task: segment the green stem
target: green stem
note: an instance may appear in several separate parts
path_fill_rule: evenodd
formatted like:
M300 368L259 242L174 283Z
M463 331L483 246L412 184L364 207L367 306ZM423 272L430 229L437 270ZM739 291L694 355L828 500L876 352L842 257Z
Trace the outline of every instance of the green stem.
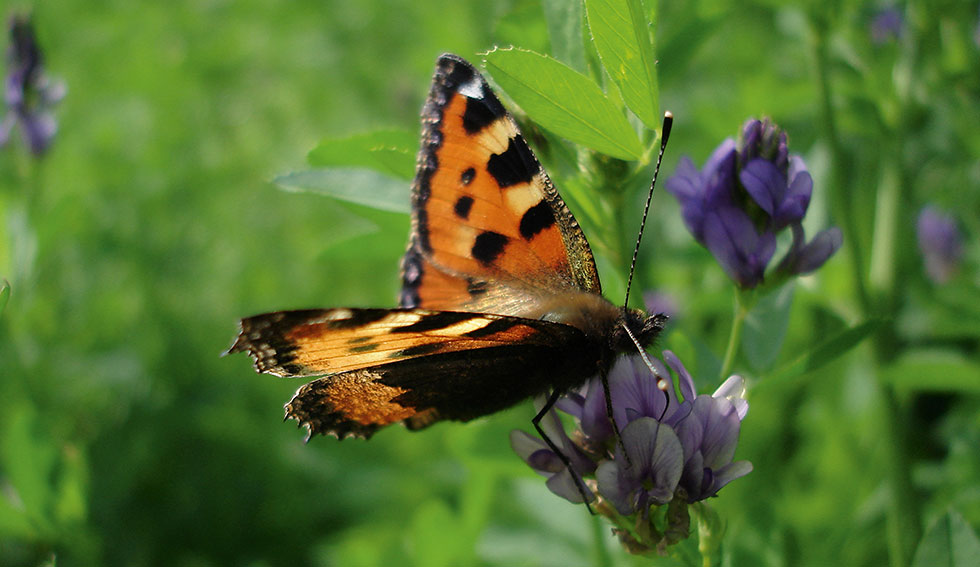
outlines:
M727 347L720 371L720 380L725 380L731 373L734 363L735 357L741 342L741 335L745 320L749 312L746 299L743 295L746 293L736 288L734 299L734 314Z
M605 535L607 527L604 518L596 513L591 516L591 520L595 552L594 563L597 567L611 567L613 564L611 555L606 545Z
M872 304L865 281L864 254L859 233L854 203L850 197L854 194L849 186L851 177L846 166L850 162L838 134L836 115L833 103L833 94L831 86L827 31L828 24L815 15L811 15L811 24L813 35L812 46L820 100L821 118L818 122L824 126L824 137L827 141L832 158L831 163L831 172L832 186L829 190L832 213L843 224L844 244L847 248L853 275L853 280L861 307L866 313L871 310Z

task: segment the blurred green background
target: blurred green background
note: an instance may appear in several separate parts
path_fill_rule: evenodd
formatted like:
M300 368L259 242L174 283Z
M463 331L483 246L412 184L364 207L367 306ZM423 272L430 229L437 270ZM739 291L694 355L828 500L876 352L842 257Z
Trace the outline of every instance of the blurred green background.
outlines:
M436 56L448 50L472 60L495 44L550 51L542 2L340 1L58 2L4 4L2 14L32 10L48 73L67 83L55 144L42 161L31 161L17 141L0 152L0 275L11 281L10 301L0 317L0 565L531 565L648 564L652 559L627 557L587 512L556 498L508 447L508 431L529 426L531 403L464 426L443 423L419 434L391 427L367 443L319 438L304 444L304 432L282 422L282 407L299 383L255 374L246 356L223 358L241 316L292 307L394 306L408 217L344 205L319 195L277 190L273 177L305 167L305 155L319 140L387 127L415 131ZM878 44L870 36L877 3L700 2L659 6L657 32L662 106L677 116L664 173L685 153L699 164L748 117L770 115L789 132L791 151L803 154L815 175L814 226L840 225L865 255L848 248L796 289L782 360L787 362L839 329L878 317L896 350L883 358L866 344L821 369L766 387L765 372L740 364L753 386L738 457L754 462L756 472L726 488L713 504L728 524L724 560L735 565L888 565L889 509L914 510L905 533L920 533L952 506L974 527L980 524L979 311L976 234L980 233L980 72L976 2L903 3L904 30ZM674 199L661 190L641 262L644 286L671 294L680 307L662 347L675 348L672 337L720 357L730 322L731 284L683 228ZM954 281L939 287L924 277L914 238L915 217L927 201L956 213L967 242L964 265ZM883 182L905 187L886 212L901 220L882 280L872 268ZM625 266L599 258L608 295L620 297ZM911 484L907 503L896 503L888 487L897 466ZM702 392L718 385L707 364L693 364ZM849 226L836 214L844 201L852 208Z

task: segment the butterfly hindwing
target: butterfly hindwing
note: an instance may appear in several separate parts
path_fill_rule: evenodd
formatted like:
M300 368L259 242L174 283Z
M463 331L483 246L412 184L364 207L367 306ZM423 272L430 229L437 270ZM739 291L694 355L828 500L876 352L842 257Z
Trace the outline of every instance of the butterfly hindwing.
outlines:
M402 306L501 312L500 305L514 302L511 296L523 290L543 290L555 293L570 290L601 294L593 256L583 233L511 118L482 76L469 63L451 54L439 58L430 93L423 111L423 133L412 199L413 231L409 249L403 262Z

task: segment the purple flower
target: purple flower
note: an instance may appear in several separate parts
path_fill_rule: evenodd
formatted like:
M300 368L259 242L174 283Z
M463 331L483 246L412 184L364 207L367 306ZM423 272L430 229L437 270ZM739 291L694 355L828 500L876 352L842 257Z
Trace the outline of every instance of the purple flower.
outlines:
M896 40L901 36L904 25L903 15L897 6L889 5L881 8L873 15L870 24L870 32L872 44L881 45L887 42Z
M15 124L19 124L24 139L33 155L40 156L48 149L58 128L50 108L65 95L63 83L50 81L43 73L43 57L36 40L32 21L28 18L14 16L10 23L10 45L7 52L8 72L5 79L4 98L8 111L0 124L0 147L5 145Z
M821 265L841 246L842 238L838 228L823 232L806 244L801 223L811 200L813 181L801 158L789 155L786 134L768 119L746 121L738 145L729 138L718 147L699 172L689 158L682 158L675 175L667 181L666 187L679 201L685 224L698 242L709 250L732 280L745 290L756 287L764 282L767 268L775 252L777 234L790 226L793 233L793 244L776 269L782 277L811 272Z
M616 437L607 413L605 395L600 379L596 378L558 402L557 408L576 417L579 428L571 437L565 434L556 415L552 412L541 422L548 435L571 461L574 472L584 478L594 475L594 480L586 481L598 494L597 510L613 519L644 528L617 530L631 549L649 549L678 542L677 533L687 534L687 526L665 525L663 516L650 513L655 506L679 507L670 516L674 522L686 517L685 506L712 496L731 481L749 473L753 467L746 461L733 461L742 421L749 409L744 396L744 383L740 377L732 376L711 396L697 396L692 376L672 352L664 350L663 361L652 359L652 371L639 356L621 357L607 376L614 418L621 431L621 440ZM511 442L516 452L538 472L548 477L548 487L555 493L573 502L581 502L582 498L571 475L556 454L542 441L521 431L511 433ZM648 534L642 543L630 538L638 534ZM667 388L663 390L658 387L658 381L666 381Z
M622 431L622 446L617 446L614 459L602 461L596 472L599 493L621 514L627 516L648 510L652 505L663 505L671 500L681 478L684 450L678 437L670 426L662 423L651 417L642 417L630 422ZM622 453L623 446L629 456L628 460Z
M546 485L553 493L574 503L583 503L582 492L576 484L582 477L594 473L596 466L572 441L565 432L556 413L553 409L545 415L541 422L541 426L545 433L569 459L575 472L579 478L574 478L559 456L541 439L519 430L513 430L510 435L511 448L533 469L547 478ZM583 487L586 495L592 499L591 491L587 487Z
M933 207L927 205L920 213L917 223L917 230L919 246L922 253L927 274L933 282L941 284L950 280L958 268L963 253L961 236L957 228L955 220L949 215L943 213Z
M736 375L726 380L712 396L698 396L693 399L689 410L676 427L678 436L684 449L684 469L680 484L685 491L688 502L695 502L716 495L719 490L730 482L751 472L753 466L747 461L733 461L740 431L740 423L747 413L748 405L744 398L745 388L743 379ZM679 359L669 351L665 351L665 360L678 375L682 383L692 379Z

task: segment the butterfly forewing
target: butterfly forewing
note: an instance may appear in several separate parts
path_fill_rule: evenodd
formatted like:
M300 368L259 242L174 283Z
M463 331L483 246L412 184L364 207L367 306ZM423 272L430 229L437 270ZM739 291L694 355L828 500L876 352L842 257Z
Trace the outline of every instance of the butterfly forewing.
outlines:
M410 309L336 309L286 311L259 315L242 320L242 331L229 352L249 352L260 372L281 376L312 376L338 373L440 354L516 344L553 345L565 340L571 331L564 325L497 315Z
M455 56L445 55L438 61L433 84L423 112L423 138L413 190L413 240L404 262L403 305L442 309L471 308L500 313L500 304L514 305L513 294L526 291L558 293L569 290L601 293L594 262L586 238L520 133L515 122L481 76L470 64Z

